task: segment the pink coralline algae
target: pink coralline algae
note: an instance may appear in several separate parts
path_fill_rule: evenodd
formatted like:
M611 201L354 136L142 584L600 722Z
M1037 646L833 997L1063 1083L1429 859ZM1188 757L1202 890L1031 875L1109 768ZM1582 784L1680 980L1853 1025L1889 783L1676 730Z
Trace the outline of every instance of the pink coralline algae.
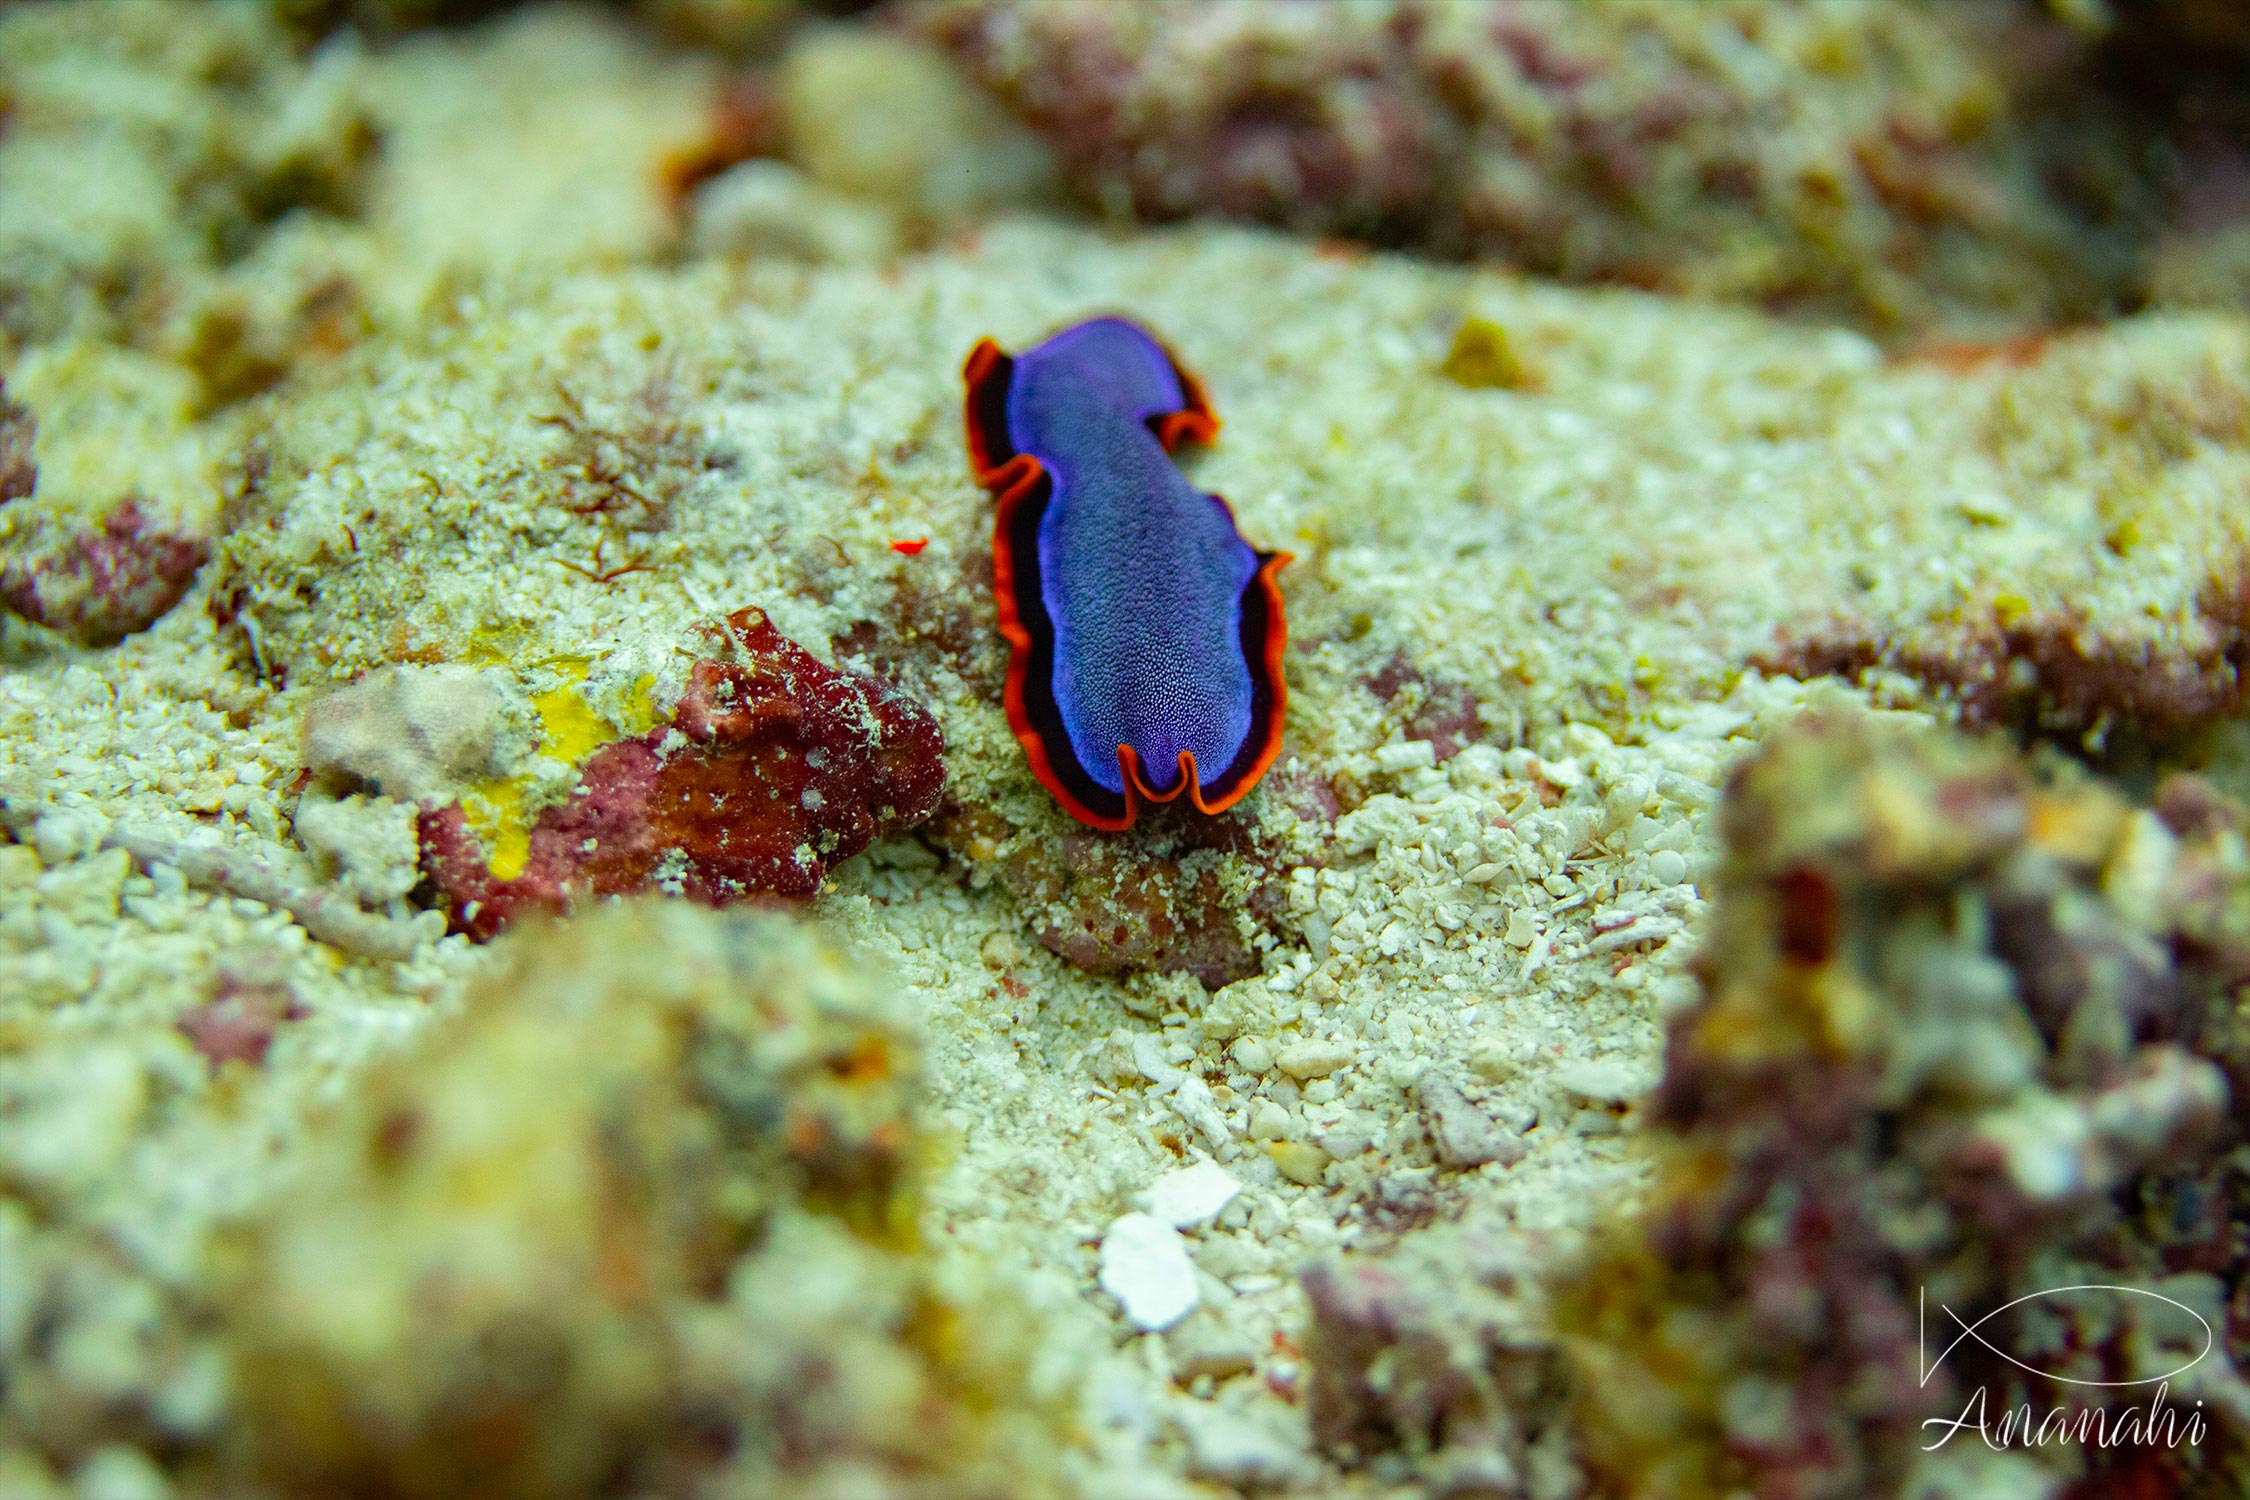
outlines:
M8 552L0 558L0 604L23 618L93 646L104 646L144 629L166 614L189 589L210 550L207 539L153 526L135 499L127 498L96 525L73 525L52 521L11 538Z
M308 1013L285 983L246 981L235 975L222 975L213 996L181 1013L174 1026L216 1074L228 1062L241 1062L254 1068L262 1065L282 1023L303 1019Z
M583 765L577 796L544 812L530 832L527 866L512 880L495 875L458 802L423 812L419 823L425 875L440 893L455 930L485 939L528 910L559 910L582 898L661 888L716 907L758 897L805 898L817 894L829 869L879 838L917 824L935 813L944 785L942 734L930 713L870 675L831 668L779 633L760 611L746 608L713 633L721 649L695 665L670 724L597 750Z
M1400 728L1405 739L1429 741L1439 764L1449 760L1486 736L1487 728L1476 698L1465 686L1427 677L1403 654L1396 654L1365 681L1369 691L1394 713L1401 715Z

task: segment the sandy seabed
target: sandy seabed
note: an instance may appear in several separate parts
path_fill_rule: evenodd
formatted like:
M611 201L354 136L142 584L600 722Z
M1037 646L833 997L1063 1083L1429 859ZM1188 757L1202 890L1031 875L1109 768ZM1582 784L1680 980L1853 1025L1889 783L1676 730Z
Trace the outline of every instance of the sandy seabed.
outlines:
M1845 330L1219 228L1120 232L1017 214L863 266L761 252L771 225L703 254L684 249L653 184L702 127L709 76L567 16L317 62L292 96L317 117L323 65L392 127L353 218L298 217L186 299L249 299L233 354L348 302L351 336L215 402L209 333L121 340L81 318L9 347L5 389L35 428L36 487L0 510L0 543L32 569L130 495L153 533L203 538L208 558L162 618L110 645L0 617L0 1492L13 1495L544 1494L1413 1493L1580 1495L1593 1483L1570 1382L1551 1371L1557 1277L1648 1207L1647 1113L1671 1018L1696 1002L1729 776L1804 717L2014 725L2138 767L2192 730L2223 778L2250 589L2250 325L2229 313L2167 315L1917 359ZM1126 312L1164 334L1205 384L1225 428L1186 464L1261 547L1288 549L1290 719L1277 768L1218 834L1173 818L1112 838L1073 825L1033 779L1001 712L988 515L962 451L959 361L980 336L1017 348L1093 312ZM553 925L529 911L489 945L431 857L433 816L451 807L494 881L539 874L541 826L593 786L605 747L681 725L716 621L748 608L821 661L913 699L943 733L943 805L917 828L880 815L780 920L641 908ZM1454 1290L1411 1357L1341 1342L1363 1267ZM702 880L699 824L635 878L658 895ZM298 171L353 133L288 117ZM253 305L282 285L330 291L279 314ZM551 84L596 79L566 110Z

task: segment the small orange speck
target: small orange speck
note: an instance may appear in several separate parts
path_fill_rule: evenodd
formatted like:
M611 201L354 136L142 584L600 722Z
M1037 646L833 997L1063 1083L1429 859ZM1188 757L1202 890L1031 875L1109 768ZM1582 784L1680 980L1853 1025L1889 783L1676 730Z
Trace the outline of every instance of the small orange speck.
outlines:
M918 555L928 544L927 536L913 539L895 540L889 544L892 551L907 556Z
M800 1158L813 1156L820 1152L826 1143L827 1132L823 1122L817 1117L808 1113L797 1113L790 1118L785 1128L787 1148L791 1155Z

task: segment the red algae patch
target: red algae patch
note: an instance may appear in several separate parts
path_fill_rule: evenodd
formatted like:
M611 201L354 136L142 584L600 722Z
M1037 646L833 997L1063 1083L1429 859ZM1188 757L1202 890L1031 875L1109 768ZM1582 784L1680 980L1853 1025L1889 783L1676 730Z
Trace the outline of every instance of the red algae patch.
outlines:
M582 897L619 895L655 887L715 906L762 896L805 898L817 893L829 869L878 838L921 822L936 811L944 782L942 733L928 711L869 675L830 668L776 630L760 610L745 608L712 631L720 652L695 664L672 720L645 735L608 744L585 762L576 796L546 812L532 829L524 872L512 879L497 877L459 802L423 812L419 824L424 873L440 894L454 930L487 939L526 910L561 910Z

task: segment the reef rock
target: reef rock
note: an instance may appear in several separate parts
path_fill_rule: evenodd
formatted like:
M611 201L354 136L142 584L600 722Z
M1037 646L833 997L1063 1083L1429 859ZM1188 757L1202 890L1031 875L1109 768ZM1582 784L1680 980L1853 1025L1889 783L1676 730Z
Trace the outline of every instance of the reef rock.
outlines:
M28 408L8 396L4 383L0 383L0 504L29 496L35 487L37 473L34 450L36 434L36 420Z
M45 525L31 525L7 538L7 551L0 555L0 603L23 618L55 630L89 646L105 646L148 627L171 610L189 588L210 552L207 538L173 531L152 522L135 499L128 498L95 523L47 518Z
M778 632L760 611L746 608L713 633L721 653L696 663L670 723L596 751L582 767L577 795L544 813L530 831L528 856L520 874L502 878L457 803L425 812L420 823L426 873L442 894L457 929L485 938L528 909L558 910L585 896L609 896L654 887L717 906L755 896L808 897L817 893L829 869L881 837L910 827L935 813L944 782L942 734L926 710L867 675L830 668Z

